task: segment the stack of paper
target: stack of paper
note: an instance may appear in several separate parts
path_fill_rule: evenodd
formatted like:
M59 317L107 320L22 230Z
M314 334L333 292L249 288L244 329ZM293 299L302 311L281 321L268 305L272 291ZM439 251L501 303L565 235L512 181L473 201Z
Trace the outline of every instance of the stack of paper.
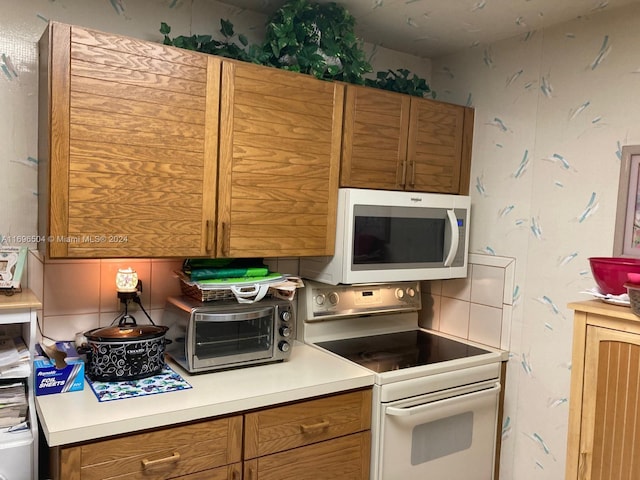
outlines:
M30 372L30 357L29 352L22 338L20 337L0 337L0 379L5 378L23 378L29 376Z
M17 383L0 384L0 428L12 427L26 421L28 407L28 403L25 390L25 385L21 382L15 382Z

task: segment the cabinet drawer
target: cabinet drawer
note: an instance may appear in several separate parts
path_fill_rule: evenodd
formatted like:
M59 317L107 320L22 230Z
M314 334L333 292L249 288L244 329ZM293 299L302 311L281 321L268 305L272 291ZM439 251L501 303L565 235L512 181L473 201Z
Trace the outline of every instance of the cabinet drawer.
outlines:
M152 479L171 478L196 473L241 461L242 416L228 418L191 424L87 444L62 450L62 472L73 472L80 471L80 476L73 476L84 480L104 480L115 477L122 478L139 478ZM199 476L186 478L200 479ZM212 478L228 478L224 476Z
M366 431L283 452L245 461L244 480L327 480L331 479L350 480L369 480L370 446L370 431Z
M245 459L258 457L370 429L371 419L371 390L369 389L273 408L245 415Z

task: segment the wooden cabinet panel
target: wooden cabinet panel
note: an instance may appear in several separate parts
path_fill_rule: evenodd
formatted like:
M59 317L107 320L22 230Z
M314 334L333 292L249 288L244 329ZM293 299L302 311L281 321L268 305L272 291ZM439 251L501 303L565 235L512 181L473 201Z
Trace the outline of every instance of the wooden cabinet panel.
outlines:
M627 480L640 478L640 460L637 455L637 447L640 443L640 320L628 308L609 305L596 301L588 301L569 305L575 309L570 404L566 467L566 479L588 480L592 479Z
M318 442L369 429L371 421L371 390L363 390L264 410L245 415L245 458L252 458L286 450Z
M348 85L346 91L340 186L345 187L403 190L443 193L468 194L473 126L473 109L456 105L365 87Z
M342 437L335 439L245 461L244 474L245 480L327 480L331 479L350 480L369 480L370 442L370 430Z
M238 473L242 446L242 416L203 422L150 432L143 433L66 448L62 448L60 453L61 463L60 471L56 478L64 479L75 478L82 480L102 480L112 478L135 478L156 479L170 478L218 469L216 474L206 478L231 478ZM199 475L184 477L194 479L205 478ZM225 468L231 464L237 464L231 468Z
M640 478L640 460L637 456L634 445L640 445L640 335L621 332L599 327L588 327L585 360L584 394L580 446L583 478L616 480Z
M408 96L376 89L348 85L346 91L342 150L341 187L392 189L403 189L406 166L407 141L409 122L410 100Z
M153 43L52 22L41 42L41 53L49 54L41 76L48 77L50 88L41 94L41 106L50 114L40 119L42 126L49 129L49 143L39 146L44 178L40 182L44 218L40 231L48 233L54 240L47 243L51 257L180 256L201 256L213 253L213 225L215 214L219 89L221 62L219 58Z
M217 256L227 257L331 255L334 249L342 107L344 86L289 72L225 60L223 67L220 131L218 233Z

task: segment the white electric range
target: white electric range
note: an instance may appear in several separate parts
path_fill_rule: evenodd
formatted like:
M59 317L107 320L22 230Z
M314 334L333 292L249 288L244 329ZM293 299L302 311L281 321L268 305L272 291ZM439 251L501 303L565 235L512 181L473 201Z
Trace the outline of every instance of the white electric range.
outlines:
M375 372L375 384L373 388L371 480L411 480L428 478L454 480L493 480L502 353L418 327L418 311L421 307L421 294L418 282L397 282L381 284L344 285L334 286L306 280L298 302L298 339L358 364Z

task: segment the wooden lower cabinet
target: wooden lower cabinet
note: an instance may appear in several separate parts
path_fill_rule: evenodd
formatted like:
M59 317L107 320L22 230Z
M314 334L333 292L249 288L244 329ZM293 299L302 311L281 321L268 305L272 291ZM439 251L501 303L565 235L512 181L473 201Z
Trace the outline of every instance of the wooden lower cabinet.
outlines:
M205 421L73 446L56 448L52 457L53 462L52 475L55 480L81 480L134 479L141 478L152 480L175 478L183 478L191 480L210 479L241 480L242 415L227 418Z
M245 453L244 480L318 480L339 478L343 480L369 480L371 408L371 389L358 391L316 399L264 410L245 415Z
M55 480L126 480L141 479L150 480L173 479L196 480L318 480L339 478L343 480L369 480L370 454L371 388L297 402L224 418L209 420L76 445L52 448L50 476Z
M640 318L631 313L630 308L608 305L594 301L570 304L575 309L574 322L574 338L572 362L572 375L566 472L566 479L592 480L631 480L640 478L640 458L637 454L640 443Z
M326 479L355 480L365 480L369 478L370 442L370 430L290 450L245 461L244 466L244 480L322 480Z

